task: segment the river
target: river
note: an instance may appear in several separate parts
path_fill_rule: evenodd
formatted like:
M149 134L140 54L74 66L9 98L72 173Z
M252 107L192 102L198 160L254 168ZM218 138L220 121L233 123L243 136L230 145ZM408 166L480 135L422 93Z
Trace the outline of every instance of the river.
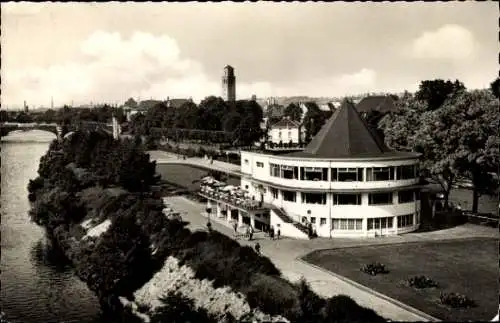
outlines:
M1 301L1 309L5 314L5 318L10 322L28 323L33 322L106 322L101 316L98 300L85 284L76 277L72 269L57 252L48 246L42 228L30 222L28 215L29 203L27 196L27 183L36 176L40 157L45 154L54 135L46 132L31 131L23 133L12 133L2 139L1 148Z

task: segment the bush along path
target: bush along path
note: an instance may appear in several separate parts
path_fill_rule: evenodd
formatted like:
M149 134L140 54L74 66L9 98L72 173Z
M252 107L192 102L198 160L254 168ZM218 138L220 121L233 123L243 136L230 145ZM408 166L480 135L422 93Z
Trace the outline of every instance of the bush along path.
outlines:
M54 141L45 156L41 158L38 177L28 183L29 197L32 204L30 216L33 221L46 229L47 234L73 263L77 274L98 296L104 311L121 317L122 321L165 321L165 317L175 317L180 321L228 321L252 319L271 320L286 320L294 322L380 322L385 321L373 311L362 307L346 296L335 296L326 300L313 293L305 281L295 284L284 279L279 271L269 259L258 254L249 246L241 246L235 241L217 232L190 232L180 220L169 220L162 213L163 206L160 197L152 193L151 186L158 184L154 162L150 162L139 140L114 141L110 135L97 132L77 132L60 142ZM207 291L214 290L213 300L222 292L237 296L248 309L247 313L235 311L227 313L235 299L229 297L217 297L223 304L214 305L200 299L202 293L181 293L180 285L210 285ZM154 300L143 296L155 286L155 274L166 271L190 270L174 287L159 286L160 303L153 307ZM130 315L132 307L122 305L131 302L142 315ZM137 298L147 302L137 304L133 301Z

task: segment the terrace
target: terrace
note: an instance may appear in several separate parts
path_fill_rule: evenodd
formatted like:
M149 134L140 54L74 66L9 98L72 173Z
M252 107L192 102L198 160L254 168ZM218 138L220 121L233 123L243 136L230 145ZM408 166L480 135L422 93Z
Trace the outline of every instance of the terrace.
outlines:
M229 185L223 182L215 180L211 177L206 177L201 180L199 195L208 199L223 202L243 211L248 212L256 212L269 210L270 206L266 203L260 201L256 201L255 199L250 197L248 192L240 187Z

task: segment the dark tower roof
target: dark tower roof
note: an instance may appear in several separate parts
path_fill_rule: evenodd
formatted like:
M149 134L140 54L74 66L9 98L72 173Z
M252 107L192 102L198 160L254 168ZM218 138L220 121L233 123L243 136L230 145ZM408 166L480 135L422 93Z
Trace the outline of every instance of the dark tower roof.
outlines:
M234 71L234 68L232 66L228 65L227 64L224 68L225 70L229 70Z
M386 146L381 138L373 131L369 127L361 117L352 103L348 101L344 101L340 107L334 113L331 118L327 120L325 124L317 134L303 151L289 154L289 156L332 159L337 158L362 157L380 157L394 155L403 155L407 154L415 157L415 154L409 153L400 153L392 151Z

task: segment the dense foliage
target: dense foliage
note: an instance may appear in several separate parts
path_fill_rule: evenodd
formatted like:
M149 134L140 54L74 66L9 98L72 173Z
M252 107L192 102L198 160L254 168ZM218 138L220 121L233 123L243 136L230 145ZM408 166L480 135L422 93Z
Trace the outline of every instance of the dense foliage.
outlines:
M249 145L258 140L263 135L260 126L263 116L262 108L254 101L241 100L234 102L226 102L221 98L210 96L201 101L198 106L189 100L178 107L170 107L165 103L158 103L143 114L134 115L130 125L131 132L135 135L161 137L151 129L182 129L191 131L180 131L173 133L164 133L165 137L175 140L202 140L208 142L220 142L228 139L232 144ZM224 132L229 134L221 138L218 132ZM177 136L184 136L178 139Z
M459 179L469 179L473 185L473 200L472 211L477 213L478 199L481 194L494 194L498 187L498 183L499 155L500 138L498 132L500 125L500 116L498 112L499 100L495 97L490 89L467 91L459 82L423 81L420 90L416 95L405 93L396 103L397 110L383 117L378 124L384 135L386 143L393 149L403 151L413 151L422 153L421 175L433 179L441 185L445 196L445 205L448 206L448 197L453 186Z

